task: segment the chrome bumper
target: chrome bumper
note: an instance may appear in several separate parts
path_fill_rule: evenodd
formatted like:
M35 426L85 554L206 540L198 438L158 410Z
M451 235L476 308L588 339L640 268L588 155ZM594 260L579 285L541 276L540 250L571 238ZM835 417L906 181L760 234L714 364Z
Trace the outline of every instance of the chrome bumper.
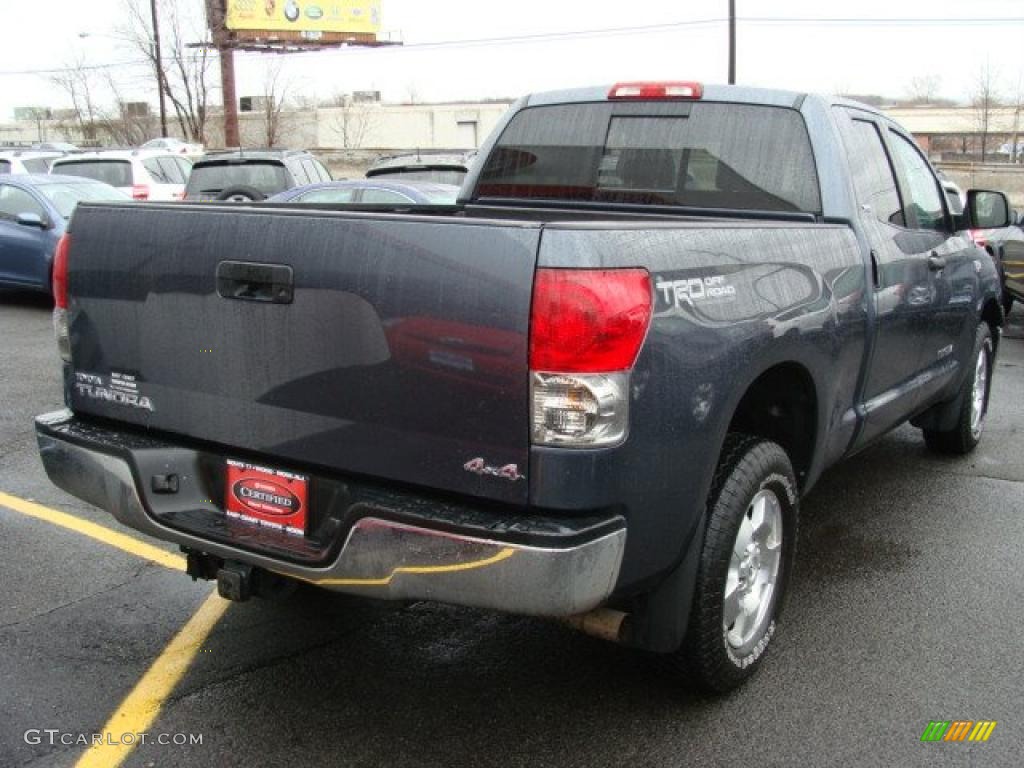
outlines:
M41 457L48 476L57 486L108 512L125 525L153 537L337 591L387 599L425 599L531 615L568 616L589 611L605 601L615 587L625 546L625 526L594 539L563 548L541 548L404 524L373 517L363 517L353 525L335 561L327 567L308 567L211 541L168 527L146 511L127 460L63 438L51 428L72 417L66 410L37 417L37 436Z

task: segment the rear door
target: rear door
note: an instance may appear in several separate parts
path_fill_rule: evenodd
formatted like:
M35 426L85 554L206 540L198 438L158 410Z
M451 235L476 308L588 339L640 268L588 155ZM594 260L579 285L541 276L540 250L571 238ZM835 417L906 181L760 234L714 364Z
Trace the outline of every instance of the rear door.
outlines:
M885 144L884 129L873 114L841 107L838 118L858 202L858 216L871 248L873 293L875 313L873 350L865 382L863 397L867 412L862 440L870 440L906 418L920 402L920 376L925 365L923 350L930 337L934 286L928 260L930 250L943 240L933 233L919 233L907 214L894 167Z
M527 337L534 268L541 230L539 225L378 214L275 210L219 206L83 205L75 212L69 261L70 327L75 384L70 398L74 410L221 446L225 457L254 454L272 466L354 474L525 505L529 433ZM485 467L518 467L512 478L480 473L464 468L479 458Z

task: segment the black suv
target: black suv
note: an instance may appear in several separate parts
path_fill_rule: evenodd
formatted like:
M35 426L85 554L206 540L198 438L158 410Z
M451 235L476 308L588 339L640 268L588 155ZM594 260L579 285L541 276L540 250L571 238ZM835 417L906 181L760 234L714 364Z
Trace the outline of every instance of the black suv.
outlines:
M327 168L309 152L304 150L233 150L209 153L194 163L185 192L185 201L229 201L244 202L261 200L283 191L307 184L333 180Z

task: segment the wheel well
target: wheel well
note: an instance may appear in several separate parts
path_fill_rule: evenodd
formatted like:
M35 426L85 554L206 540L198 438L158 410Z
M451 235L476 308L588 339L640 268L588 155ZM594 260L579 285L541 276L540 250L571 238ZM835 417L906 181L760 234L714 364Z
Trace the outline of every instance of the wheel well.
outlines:
M804 367L795 363L782 363L764 372L750 385L740 401L729 425L729 431L760 436L778 443L790 457L798 480L802 485L809 471L813 456L817 426L817 399L815 387L810 375Z

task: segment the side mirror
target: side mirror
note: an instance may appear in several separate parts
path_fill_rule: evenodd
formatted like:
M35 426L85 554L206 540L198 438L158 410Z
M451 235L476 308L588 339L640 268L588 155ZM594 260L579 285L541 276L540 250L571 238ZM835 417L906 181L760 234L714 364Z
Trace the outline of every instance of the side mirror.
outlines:
M45 221L39 214L28 212L17 214L16 220L19 225L44 229L48 226Z
M1010 207L1006 196L1000 192L981 190L969 190L967 194L967 215L969 229L993 229L1005 227L1010 224Z

